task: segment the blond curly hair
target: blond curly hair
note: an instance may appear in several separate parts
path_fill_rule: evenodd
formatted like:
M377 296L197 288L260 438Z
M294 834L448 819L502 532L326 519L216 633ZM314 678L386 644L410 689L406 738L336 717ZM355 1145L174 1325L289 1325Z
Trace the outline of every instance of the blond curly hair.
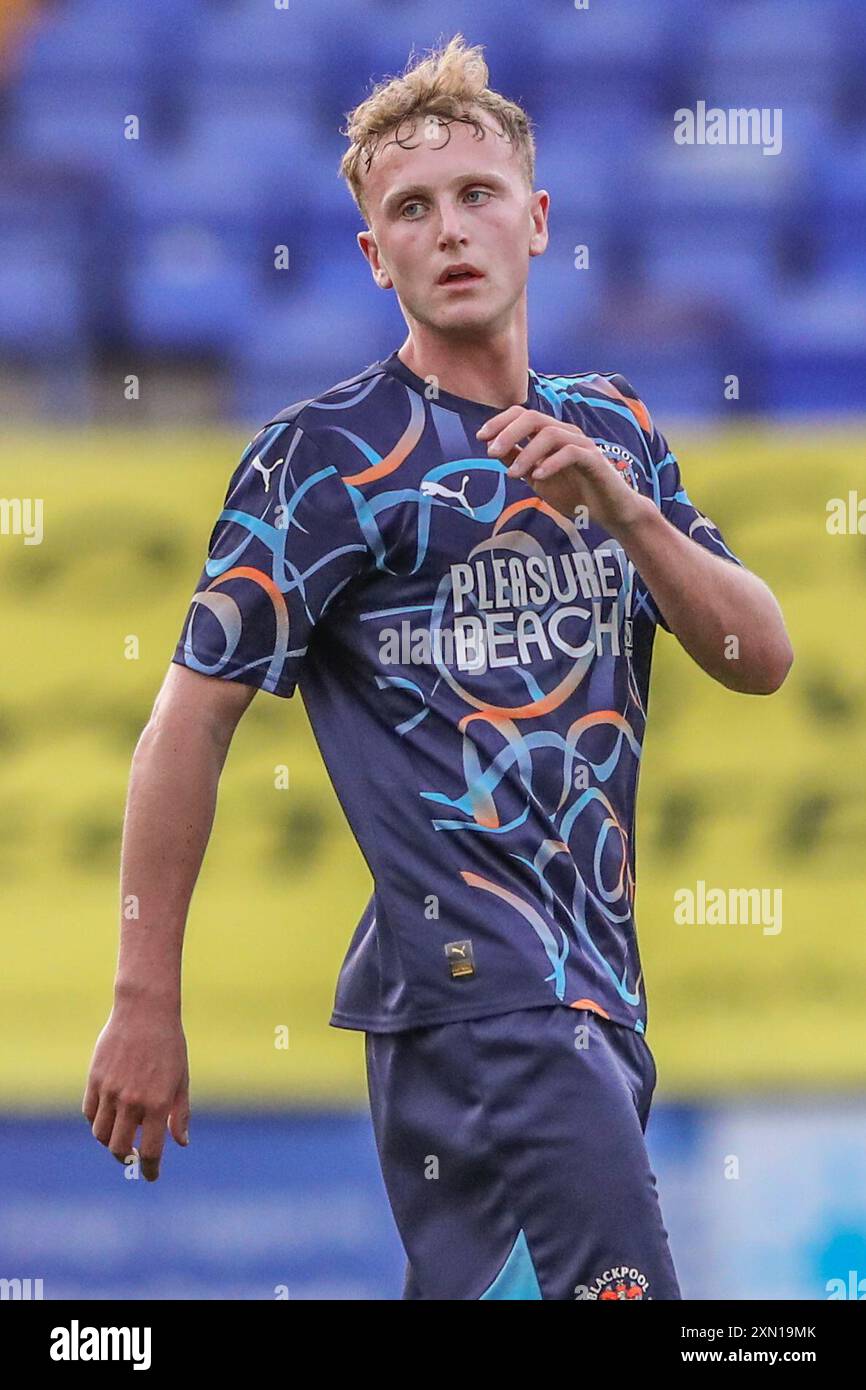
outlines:
M363 179L384 135L393 132L398 143L411 146L419 118L437 117L437 128L448 127L453 120L468 123L480 139L485 129L479 117L481 112L492 117L521 159L529 187L533 188L535 172L535 143L531 118L521 107L488 87L489 71L481 45L469 46L459 32L446 45L430 50L427 57L413 59L411 54L403 74L383 79L366 99L348 113L342 133L351 142L340 163L339 174L345 179L362 216L369 220L364 201Z

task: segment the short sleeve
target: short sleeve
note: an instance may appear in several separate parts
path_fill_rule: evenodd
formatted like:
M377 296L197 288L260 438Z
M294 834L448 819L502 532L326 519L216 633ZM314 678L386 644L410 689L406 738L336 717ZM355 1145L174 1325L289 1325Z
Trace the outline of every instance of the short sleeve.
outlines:
M622 394L633 413L643 436L648 463L652 477L654 499L667 520L685 535L721 558L743 567L742 561L730 549L717 525L693 503L686 490L678 460L670 449L664 436L657 428L647 408L626 379L618 375L608 377ZM645 605L657 623L667 631L672 631L644 586Z
M293 695L311 633L341 592L362 572L370 556L347 486L314 437L294 422L270 424L252 439L230 479L222 508L211 533L206 561L192 598L172 660L200 673L241 682L284 697Z

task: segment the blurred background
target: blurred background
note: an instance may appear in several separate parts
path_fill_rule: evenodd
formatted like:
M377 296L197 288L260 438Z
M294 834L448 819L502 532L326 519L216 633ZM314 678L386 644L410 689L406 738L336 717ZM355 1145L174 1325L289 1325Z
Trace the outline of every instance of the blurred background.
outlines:
M551 191L551 247L530 273L531 362L539 372L622 371L635 385L677 454L689 493L781 600L797 658L785 686L769 700L734 695L711 681L660 631L639 803L637 912L659 1082L647 1139L686 1298L866 1298L866 933L864 929L864 544L855 507L866 494L866 9L856 0L593 0L582 10L569 0L367 0L275 0L3 0L0 28L0 499L44 499L44 540L29 546L9 522L0 534L0 895L3 923L0 1004L0 1279L42 1279L44 1297L397 1298L403 1256L382 1188L365 1102L362 1035L328 1028L336 972L371 885L326 777L300 702L257 696L236 737L187 934L184 1001L194 1103L189 1151L169 1146L158 1184L129 1177L92 1138L79 1112L91 1050L109 1012L116 951L120 830L131 754L173 650L229 475L250 435L285 405L319 392L400 346L406 331L393 295L376 290L353 239L362 224L337 171L345 113L409 55L457 32L486 46L493 86L527 106L538 128L538 185ZM697 885L783 890L783 930L674 923L674 892ZM674 112L698 105L781 110L782 149L675 144ZM847 533L827 531L831 499L846 501ZM289 790L273 787L278 763L290 765ZM589 247L589 267L575 268L575 247Z

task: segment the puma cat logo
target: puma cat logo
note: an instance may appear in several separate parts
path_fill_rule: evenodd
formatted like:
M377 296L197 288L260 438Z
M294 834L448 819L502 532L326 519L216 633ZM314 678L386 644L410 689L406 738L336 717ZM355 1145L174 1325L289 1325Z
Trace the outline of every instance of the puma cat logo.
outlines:
M270 476L279 465L284 462L283 458L278 459L268 470L258 454L252 461L252 468L257 471L262 475L264 482L264 491L269 493L270 485Z
M469 514L474 517L474 510L465 497L465 492L470 475L465 473L462 480L462 485L459 492L455 491L440 483L428 480L422 481L420 489L423 496L436 496L456 498Z

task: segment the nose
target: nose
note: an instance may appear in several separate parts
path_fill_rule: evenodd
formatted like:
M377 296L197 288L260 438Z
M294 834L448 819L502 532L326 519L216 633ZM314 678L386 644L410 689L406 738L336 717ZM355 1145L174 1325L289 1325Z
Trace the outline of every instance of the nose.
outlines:
M444 251L449 248L466 242L466 236L463 230L461 218L461 211L459 207L449 201L441 205L439 210L440 226L438 240L439 249Z

